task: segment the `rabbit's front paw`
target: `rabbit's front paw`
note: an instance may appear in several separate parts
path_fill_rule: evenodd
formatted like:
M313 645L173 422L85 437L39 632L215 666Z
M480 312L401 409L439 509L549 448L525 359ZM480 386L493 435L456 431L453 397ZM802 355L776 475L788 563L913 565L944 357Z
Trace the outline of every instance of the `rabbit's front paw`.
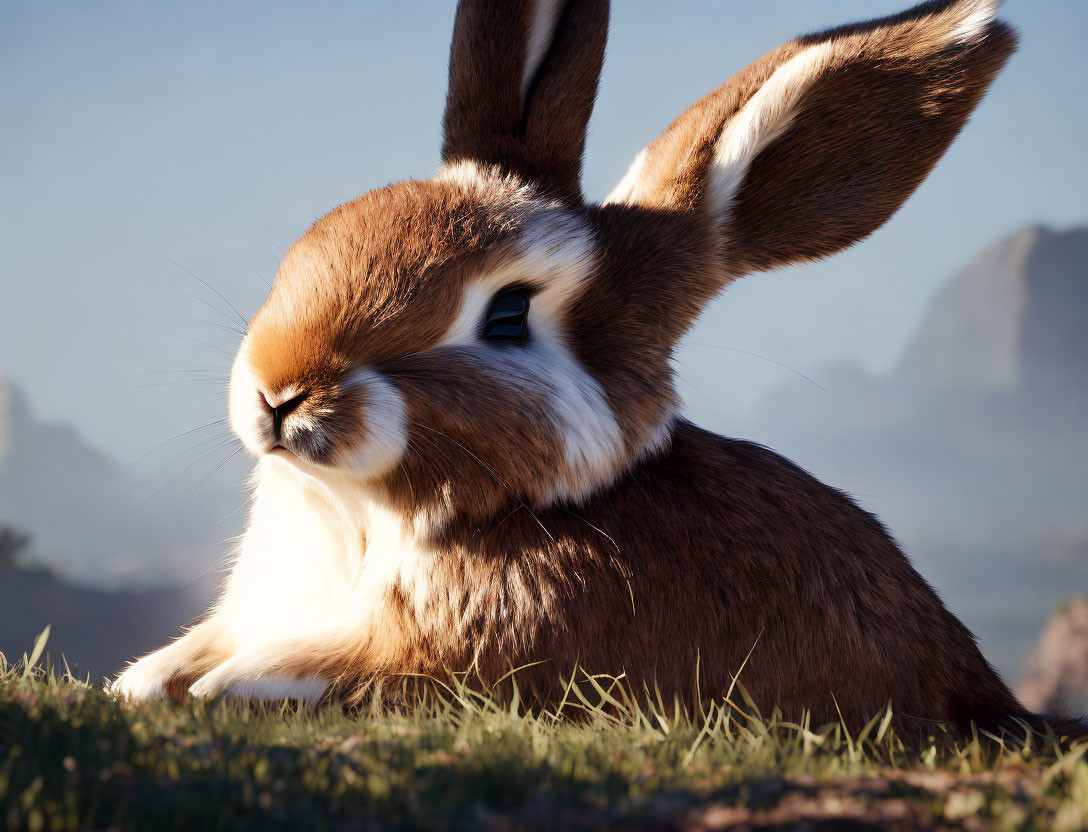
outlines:
M136 703L147 702L167 697L166 682L179 670L172 663L164 660L159 653L153 653L131 664L111 683L107 685L107 692Z
M329 681L314 676L298 677L276 672L274 661L257 655L235 656L201 678L189 688L189 693L195 697L208 698L224 696L263 701L297 700L313 706L320 700L329 686Z

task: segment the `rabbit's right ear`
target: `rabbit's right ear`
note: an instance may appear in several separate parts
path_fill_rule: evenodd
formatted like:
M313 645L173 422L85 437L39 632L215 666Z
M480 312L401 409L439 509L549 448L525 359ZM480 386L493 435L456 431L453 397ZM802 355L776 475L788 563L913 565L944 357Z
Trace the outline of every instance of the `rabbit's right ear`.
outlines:
M451 49L442 159L446 165L466 161L498 166L569 200L580 201L580 174L587 126L595 100L607 36L609 0L461 0L457 10Z

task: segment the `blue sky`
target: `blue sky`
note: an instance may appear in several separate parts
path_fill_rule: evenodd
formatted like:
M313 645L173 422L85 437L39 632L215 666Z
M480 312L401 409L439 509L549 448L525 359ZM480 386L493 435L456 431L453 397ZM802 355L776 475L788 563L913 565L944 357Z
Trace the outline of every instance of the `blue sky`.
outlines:
M429 176L436 166L453 2L159 2L0 0L0 370L26 390L39 416L75 424L91 442L123 461L135 458L159 441L224 415L223 382L234 336L202 321L228 322L188 292L222 303L187 272L212 284L246 317L261 303L281 252L317 217L340 202L400 178ZM790 377L780 363L818 378L827 362L852 361L879 372L895 359L937 285L989 243L1027 222L1064 226L1088 222L1088 106L1087 3L1077 0L1008 0L1003 15L1021 29L1022 48L944 162L894 220L866 243L825 263L747 279L729 290L709 309L679 357L692 415L723 433L762 394ZM683 108L759 55L797 33L898 10L907 3L872 0L721 2L616 0L602 90L590 133L585 188L590 197L602 198L639 150ZM215 379L206 384L166 384L196 378Z

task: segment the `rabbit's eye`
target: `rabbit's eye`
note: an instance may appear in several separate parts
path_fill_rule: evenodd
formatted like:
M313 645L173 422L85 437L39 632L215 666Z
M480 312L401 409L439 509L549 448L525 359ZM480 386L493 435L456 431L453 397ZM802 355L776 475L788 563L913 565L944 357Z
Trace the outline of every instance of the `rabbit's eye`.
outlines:
M520 342L525 340L528 335L527 315L529 310L530 300L528 293L521 288L502 292L494 298L484 323L483 337L492 340Z

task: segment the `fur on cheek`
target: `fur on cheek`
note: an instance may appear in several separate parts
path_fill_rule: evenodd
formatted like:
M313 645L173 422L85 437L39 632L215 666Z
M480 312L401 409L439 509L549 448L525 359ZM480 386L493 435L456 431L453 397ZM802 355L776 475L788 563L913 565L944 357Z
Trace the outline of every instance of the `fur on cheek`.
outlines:
M364 436L354 447L342 454L341 465L353 472L370 476L385 474L399 463L408 445L408 426L403 398L396 386L389 378L373 370L365 369L354 373L349 383L364 394L363 416Z
M546 418L552 425L562 451L561 464L557 465L550 480L541 484L536 496L539 506L562 500L580 501L613 478L625 459L625 448L622 434L600 385L579 366L576 360L566 349L546 338L539 338L530 346L517 352L508 350L497 356L488 356L489 371L498 376L512 388L512 396L537 391L547 408Z
M486 345L450 347L401 362L397 374L408 412L410 443L405 456L401 490L405 499L418 499L425 494L441 493L448 507L482 517L499 510L512 500L542 507L561 500L580 501L613 479L629 458L624 438L601 387L568 352L542 336L525 345Z

